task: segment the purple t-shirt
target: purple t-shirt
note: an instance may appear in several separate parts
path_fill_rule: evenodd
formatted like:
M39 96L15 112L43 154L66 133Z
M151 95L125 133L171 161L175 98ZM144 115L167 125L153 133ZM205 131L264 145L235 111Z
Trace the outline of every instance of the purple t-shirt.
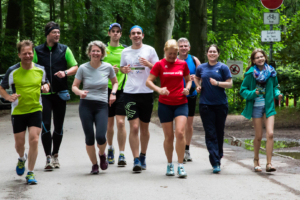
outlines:
M232 76L228 67L228 66L223 63L219 62L215 65L211 66L207 63L202 64L198 67L196 71L196 75L197 77L202 79L202 83L201 94L199 103L201 104L214 105L219 105L226 104L228 103L227 98L225 91L225 89L218 86L213 86L210 82L210 78L212 78L216 80L217 81L223 82L231 78L232 78Z

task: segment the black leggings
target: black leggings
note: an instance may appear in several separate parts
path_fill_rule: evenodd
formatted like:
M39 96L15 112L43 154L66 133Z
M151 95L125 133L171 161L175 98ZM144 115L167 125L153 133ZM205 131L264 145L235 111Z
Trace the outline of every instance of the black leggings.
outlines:
M65 116L66 108L66 101L62 100L57 94L51 94L49 95L42 95L43 110L42 115L42 134L41 136L42 142L46 156L51 155L52 141L53 139L53 148L52 155L57 154L59 150L61 143L63 135L63 125ZM51 121L52 111L53 113L53 123L54 125L53 136L51 136Z
M105 144L106 140L106 135L108 119L108 104L104 102L93 100L89 100L81 99L80 102L79 109L79 113L83 128L86 138L86 145L90 146L94 145L95 141L94 125L95 123L96 131L96 140L98 145L102 145Z

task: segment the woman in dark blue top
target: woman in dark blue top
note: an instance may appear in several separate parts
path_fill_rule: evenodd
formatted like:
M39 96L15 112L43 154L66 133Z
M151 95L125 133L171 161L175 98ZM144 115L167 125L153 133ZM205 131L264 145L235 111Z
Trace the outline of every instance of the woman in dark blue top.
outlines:
M209 62L202 64L197 68L196 73L196 78L195 83L197 87L197 92L200 93L201 91L199 106L199 111L202 121L205 132L206 145L209 152L209 156L210 162L213 167L213 173L217 173L221 171L220 166L220 161L223 156L223 147L224 133L225 123L228 112L228 104L227 97L225 92L225 88L232 88L232 77L229 68L224 63L218 62L218 58L220 54L219 49L216 45L211 45L207 50L207 57ZM202 83L200 87L199 83L200 80Z

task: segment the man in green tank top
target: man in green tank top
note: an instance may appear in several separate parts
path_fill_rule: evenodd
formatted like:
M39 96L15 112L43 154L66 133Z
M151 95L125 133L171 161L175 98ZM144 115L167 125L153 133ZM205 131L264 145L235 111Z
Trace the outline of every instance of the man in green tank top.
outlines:
M116 95L116 100L109 108L108 116L109 115L108 121L107 132L108 150L108 154L107 159L110 164L114 164L115 160L114 159L113 137L114 135L114 117L116 117L117 127L117 131L118 137L117 135L119 146L119 154L118 165L122 166L126 165L126 162L124 154L126 138L125 122L125 118L126 114L124 104L123 90L128 75L122 73L120 70L120 65L121 55L122 51L128 46L118 43L122 35L122 30L121 25L117 23L112 23L109 28L108 34L110 38L110 42L107 44L106 51L107 55L104 59L104 62L110 63L114 68L119 85L117 93L112 93L112 84L109 79L108 86L108 99L112 95Z

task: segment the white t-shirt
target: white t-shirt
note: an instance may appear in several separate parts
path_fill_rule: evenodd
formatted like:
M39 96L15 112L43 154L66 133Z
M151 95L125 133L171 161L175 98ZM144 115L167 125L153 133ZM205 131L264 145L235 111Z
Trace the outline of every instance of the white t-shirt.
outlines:
M149 89L146 85L146 81L150 73L150 68L146 66L140 64L139 60L139 56L140 57L144 58L154 65L159 59L156 52L154 48L148 45L143 44L141 48L139 49L132 49L131 46L127 48L124 49L121 56L121 61L120 66L122 67L126 66L130 64L131 70L132 71L128 73L128 76L124 90L124 93L136 94L139 93L153 93L153 90Z

